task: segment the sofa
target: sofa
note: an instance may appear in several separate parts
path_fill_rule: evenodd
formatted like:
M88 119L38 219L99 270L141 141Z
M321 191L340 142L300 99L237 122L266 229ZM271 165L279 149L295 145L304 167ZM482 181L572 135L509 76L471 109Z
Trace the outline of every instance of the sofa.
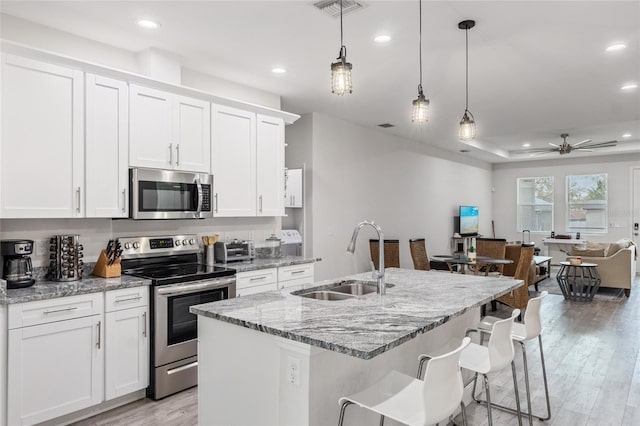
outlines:
M601 278L601 287L624 289L625 295L629 298L631 289L636 273L637 247L631 240L624 238L613 243L601 243L587 242L585 246L580 248L573 248L568 259L577 257L581 258L583 262L594 263L598 265L597 269Z

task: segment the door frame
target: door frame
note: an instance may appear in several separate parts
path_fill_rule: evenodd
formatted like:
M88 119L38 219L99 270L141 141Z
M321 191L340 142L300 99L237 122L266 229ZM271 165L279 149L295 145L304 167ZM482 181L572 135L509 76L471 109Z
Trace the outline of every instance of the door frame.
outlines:
M630 188L630 216L631 238L640 248L640 231L635 231L633 227L635 223L640 223L640 167L632 167L630 169L630 179L631 183ZM637 256L636 261L636 276L640 275L640 256Z

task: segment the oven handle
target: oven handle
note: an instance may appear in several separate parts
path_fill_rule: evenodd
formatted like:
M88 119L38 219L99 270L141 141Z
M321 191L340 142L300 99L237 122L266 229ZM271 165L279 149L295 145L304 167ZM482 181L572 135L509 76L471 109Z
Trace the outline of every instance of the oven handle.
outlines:
M199 218L202 210L203 198L203 190L201 182L199 177L196 177L195 182L197 186L197 193L198 191L197 200L197 209L195 215L196 218Z
M218 288L223 288L235 283L235 276L233 277L211 281L200 282L192 284L177 284L162 286L156 288L158 295L166 296L170 296L190 294Z

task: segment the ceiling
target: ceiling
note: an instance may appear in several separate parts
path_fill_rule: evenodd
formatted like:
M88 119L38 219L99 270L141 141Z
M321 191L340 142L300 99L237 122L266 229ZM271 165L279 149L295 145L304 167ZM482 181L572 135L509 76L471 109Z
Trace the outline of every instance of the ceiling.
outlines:
M640 1L423 1L423 88L431 103L431 120L424 126L410 123L411 101L417 97L418 73L418 1L363 1L364 8L344 16L344 37L348 61L353 64L353 94L340 97L330 93L330 63L336 60L340 46L339 21L314 8L312 1L42 1L2 1L1 12L132 51L154 47L180 54L184 66L281 95L283 109L300 114L316 111L370 127L389 122L396 126L383 131L449 150L469 149L467 155L489 162L541 160L560 157L557 152L535 156L511 153L529 142L532 148L547 147L549 142L561 143L560 133L569 133L569 144L589 138L596 142L619 140L618 146L586 153L572 152L571 157L640 152L640 90L621 91L622 84L640 81ZM469 108L477 119L478 137L467 145L457 140L457 125L464 111L465 34L456 25L463 19L473 19L478 23L469 33ZM137 28L137 19L152 18L162 25L157 31ZM615 42L626 42L627 48L618 52L605 52L606 47ZM373 37L384 32L393 38L386 44L374 44ZM275 65L287 68L287 74L277 75L270 72Z

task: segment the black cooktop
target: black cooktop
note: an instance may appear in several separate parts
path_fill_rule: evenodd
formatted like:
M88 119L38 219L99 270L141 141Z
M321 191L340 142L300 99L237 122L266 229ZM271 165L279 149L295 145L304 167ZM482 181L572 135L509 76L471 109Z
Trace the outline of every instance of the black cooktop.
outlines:
M233 269L216 266L211 266L195 263L180 263L172 264L170 263L160 264L145 266L141 266L123 271L124 274L137 276L142 278L151 279L154 285L162 285L201 280L218 278L235 275L236 271Z

